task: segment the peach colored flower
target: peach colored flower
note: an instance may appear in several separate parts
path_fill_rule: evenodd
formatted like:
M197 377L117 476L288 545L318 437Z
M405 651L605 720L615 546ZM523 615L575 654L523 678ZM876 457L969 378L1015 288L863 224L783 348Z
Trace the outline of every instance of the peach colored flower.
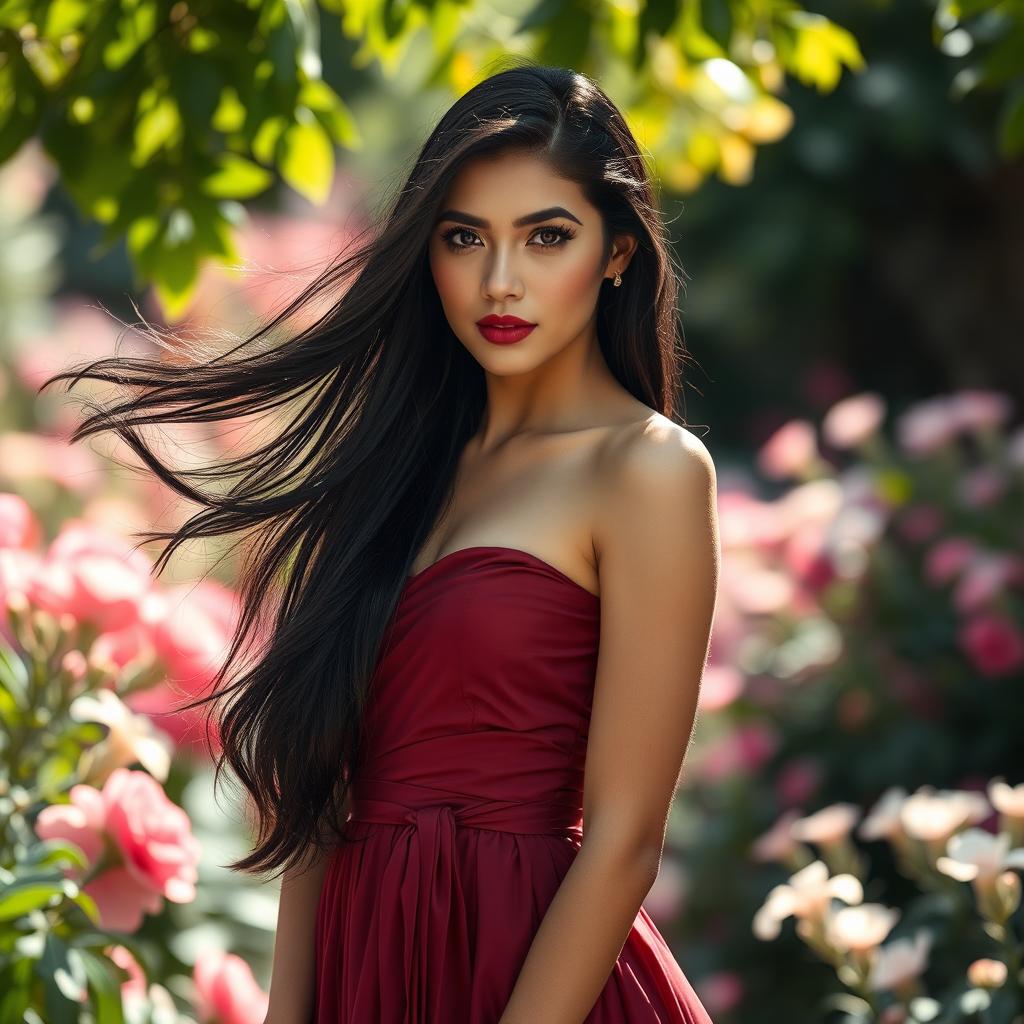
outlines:
M899 990L918 978L926 969L933 938L931 933L923 929L918 929L912 938L898 939L879 948L877 955L872 964L869 979L869 986L873 991L892 990Z
M791 833L791 826L801 813L794 807L783 813L771 828L758 837L751 845L750 852L751 859L758 862L786 862L799 848Z
M892 840L902 831L901 814L907 799L907 792L903 787L894 786L887 789L876 802L859 826L857 833L861 839L868 841L883 839Z
M193 978L195 985L195 1006L200 1024L262 1024L269 1006L269 996L261 990L249 965L238 955L208 948L197 955L193 971Z
M840 908L828 917L826 923L827 941L834 947L844 952L864 953L874 949L882 943L900 917L900 911L877 903L865 903L859 905Z
M1002 872L1008 869L1024 869L1024 846L1011 850L1011 836L1004 832L995 835L980 828L969 828L949 838L946 848L946 855L938 858L936 864L938 870L960 881L970 881L982 886L991 886Z
M1006 982L1008 975L1007 967L1004 962L989 958L979 958L971 963L968 968L967 974L970 984L978 988L995 989L1002 987Z
M774 432L757 453L757 464L763 474L772 479L800 478L813 468L819 459L814 426L807 420L791 420Z
M977 793L952 790L935 791L933 787L923 786L904 801L900 813L900 822L905 833L914 838L928 842L943 843L955 832L965 825L983 821L992 811L983 795Z
M95 491L103 485L106 475L97 455L90 449L71 444L63 437L16 431L7 431L0 435L0 465L4 479L16 481L31 481L41 479L54 482L76 495L84 495Z
M791 830L794 839L823 846L830 846L847 840L851 831L861 816L860 808L852 803L835 803L794 822Z
M822 420L822 435L829 444L835 448L843 450L856 448L877 434L886 412L886 406L882 397L876 392L864 392L841 400L831 407Z
M789 916L808 921L822 921L829 910L833 899L839 899L848 904L857 904L864 898L861 882L850 873L829 877L827 864L817 859L792 875L788 882L775 886L769 893L763 905L756 913L753 920L753 933L760 939L769 940L778 936L781 930L781 922Z
M94 785L101 785L116 768L129 766L139 762L157 781L164 782L168 775L174 744L172 738L156 728L147 716L133 713L110 688L103 688L89 693L82 693L70 703L69 714L74 720L100 722L108 727L107 737L83 752L79 768L84 780Z
M993 806L1002 814L1008 817L1024 820L1024 783L1011 786L1001 777L992 780L988 786L988 797Z
M974 667L982 674L988 677L998 677L1011 674L1024 666L1024 635L1016 623L1002 612L986 611L975 615L959 629L958 638L961 647Z

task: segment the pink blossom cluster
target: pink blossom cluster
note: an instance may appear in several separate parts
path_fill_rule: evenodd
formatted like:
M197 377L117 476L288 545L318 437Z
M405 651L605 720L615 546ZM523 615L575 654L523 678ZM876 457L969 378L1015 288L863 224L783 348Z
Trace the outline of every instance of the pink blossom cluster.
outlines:
M175 713L175 706L203 693L225 657L238 612L236 594L216 581L166 586L153 578L151 558L123 537L97 523L81 519L67 520L50 544L42 546L42 526L22 497L0 492L0 603L21 602L60 621L84 628L83 634L92 638L83 654L87 664L117 672L135 661L157 660L166 672L164 683L128 695L127 702L134 710L148 714L181 745L190 745L198 752L204 750L196 725L202 720L202 709ZM6 612L0 618L0 634L9 644L14 640Z
M96 902L103 928L130 933L138 929L145 913L159 913L165 899L182 904L194 900L200 844L192 833L187 813L168 799L159 783L144 771L117 768L110 774L101 790L81 783L70 788L70 803L49 805L40 811L33 826L40 839L67 840L80 848L88 861L82 890ZM83 869L65 869L76 877Z

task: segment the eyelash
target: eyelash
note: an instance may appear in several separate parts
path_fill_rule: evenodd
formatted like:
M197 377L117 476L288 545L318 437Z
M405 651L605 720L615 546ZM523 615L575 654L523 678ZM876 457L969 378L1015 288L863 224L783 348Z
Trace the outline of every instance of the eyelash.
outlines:
M553 249L561 247L567 240L576 236L576 230L567 227L550 225L539 228L534 234L541 234L545 232L553 232L560 236L560 241L547 245L540 245L541 249ZM456 226L445 230L441 236L448 248L454 252L460 252L475 247L471 245L460 245L452 241L454 236L464 233L476 234L472 229Z

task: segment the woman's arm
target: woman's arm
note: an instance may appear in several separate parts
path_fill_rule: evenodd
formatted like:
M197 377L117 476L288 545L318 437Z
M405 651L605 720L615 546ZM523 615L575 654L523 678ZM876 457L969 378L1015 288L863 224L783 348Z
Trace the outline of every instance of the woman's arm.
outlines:
M602 607L598 658L584 775L584 842L542 919L499 1024L581 1024L601 995L660 865L667 820L694 725L717 592L719 557L715 468L703 444L682 428L648 428L613 455L594 531L599 558Z
M275 938L268 1013L263 1024L311 1024L313 1010L315 971L315 924L316 912L330 853L319 854L315 861L304 869L297 866L283 873Z

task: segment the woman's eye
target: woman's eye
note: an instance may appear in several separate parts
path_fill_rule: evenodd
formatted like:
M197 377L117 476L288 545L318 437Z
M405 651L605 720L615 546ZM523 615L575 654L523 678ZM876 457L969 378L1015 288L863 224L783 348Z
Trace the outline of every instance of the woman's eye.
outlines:
M560 226L548 226L537 229L530 238L554 237L554 241L545 241L534 245L534 248L558 248L568 239L574 237L576 231ZM475 247L471 242L466 244L460 239L464 236L474 237L476 233L471 229L460 227L453 227L443 233L442 237L449 249L453 251L461 251Z

